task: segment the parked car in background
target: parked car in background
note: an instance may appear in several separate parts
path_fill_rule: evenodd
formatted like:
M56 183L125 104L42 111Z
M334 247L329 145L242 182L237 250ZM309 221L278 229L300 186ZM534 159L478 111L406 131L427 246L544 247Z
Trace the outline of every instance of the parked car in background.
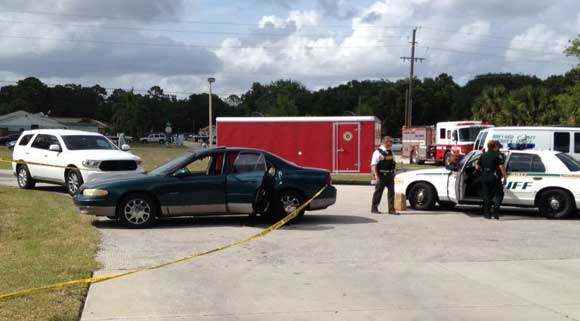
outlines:
M18 134L12 134L0 137L0 145L6 146L9 143L18 140L21 134L20 133Z
M112 176L138 173L143 172L140 158L127 152L130 148L129 145L123 145L121 149L114 145L111 141L101 134L81 131L53 129L24 131L14 147L13 156L13 172L17 178L18 186L23 189L34 188L36 182L43 182L64 185L70 194L74 195L83 183Z
M16 143L16 141L12 141L5 144L5 145L8 149L12 150L14 147Z
M402 149L402 139L400 138L393 138L393 144L391 149L393 153L398 154L400 154Z
M167 143L167 136L163 133L152 133L145 137L142 137L138 140L142 143L155 143L164 144L166 141Z
M329 171L317 169L302 168L265 151L250 149L222 148L213 148L189 152L147 173L87 183L82 186L80 191L73 199L82 214L102 216L120 220L129 227L148 227L158 218L181 216L210 215L234 215L256 213L266 214L269 207L262 198L262 180L266 171L272 172L274 179L285 213L273 213L277 216L284 215L294 211L323 187L332 183ZM317 210L327 208L336 202L336 189L332 186L328 186L321 195L310 204L307 210ZM299 215L304 215L304 210Z

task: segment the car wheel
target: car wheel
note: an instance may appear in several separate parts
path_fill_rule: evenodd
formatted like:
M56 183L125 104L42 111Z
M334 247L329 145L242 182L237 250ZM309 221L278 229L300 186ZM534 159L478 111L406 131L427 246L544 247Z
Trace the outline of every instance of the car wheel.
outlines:
M117 215L123 223L126 226L130 228L144 228L149 227L153 224L158 213L158 208L155 201L149 196L142 194L132 194L125 197L120 203L117 209Z
M443 165L446 166L450 164L451 152L447 151L444 155L443 161Z
M17 170L17 180L19 188L24 189L31 189L35 187L35 182L32 178L28 169L26 165L20 165Z
M74 195L78 192L80 187L84 182L81 174L80 171L76 170L77 169L72 169L67 172L66 177L66 187L67 191L70 195Z
M447 201L440 201L438 202L440 207L447 210L453 209L457 204L453 202Z
M571 215L575 208L575 204L574 204L573 199L566 191L558 189L553 189L541 193L538 206L541 214L550 219L560 219L565 218Z
M411 208L419 210L430 210L434 208L436 199L436 193L433 187L426 183L417 183L410 189L409 200Z
M287 215L293 212L303 204L304 200L302 196L298 193L294 191L283 191L280 195L280 200L283 207L286 215ZM301 210L295 218L299 218L304 217L305 209Z

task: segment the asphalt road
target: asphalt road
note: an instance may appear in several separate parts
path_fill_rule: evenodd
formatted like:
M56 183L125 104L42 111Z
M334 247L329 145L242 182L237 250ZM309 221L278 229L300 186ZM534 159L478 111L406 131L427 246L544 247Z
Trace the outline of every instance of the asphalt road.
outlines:
M508 320L513 321L580 320L580 248L578 244L580 220L545 220L529 210L507 210L501 221L484 220L471 208L461 208L451 212L407 212L401 216L369 215L371 186L339 186L339 199L336 205L324 211L307 213L303 221L284 228L254 242L157 270L145 272L91 286L81 320L376 320ZM244 226L245 217L227 218L189 218L164 221L154 228L145 230L127 230L106 218L96 223L103 239L98 258L104 266L96 276L159 263L241 239L267 226L265 221L257 227ZM0 184L8 182L4 172L0 172Z
M158 270L145 272L91 286L81 320L416 320L580 320L580 248L577 244L580 220L552 221L537 217L534 211L511 211L499 221L483 220L471 208L449 212L409 212L401 216L369 215L371 188L362 186L339 186L339 202L329 210L308 213L302 221L248 244ZM96 225L104 237L99 257L104 266L97 276L159 263L246 237L266 226L246 227L244 218L200 218L166 221L149 230L127 230L110 221L103 220Z

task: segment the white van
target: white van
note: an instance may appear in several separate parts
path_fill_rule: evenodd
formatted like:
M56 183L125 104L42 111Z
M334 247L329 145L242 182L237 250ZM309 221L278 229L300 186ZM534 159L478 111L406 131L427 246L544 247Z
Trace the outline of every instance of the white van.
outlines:
M474 144L474 150L485 150L488 142L491 140L499 141L505 148L512 149L523 149L552 150L567 153L573 156L577 159L580 159L580 127L495 127L482 130L479 134Z

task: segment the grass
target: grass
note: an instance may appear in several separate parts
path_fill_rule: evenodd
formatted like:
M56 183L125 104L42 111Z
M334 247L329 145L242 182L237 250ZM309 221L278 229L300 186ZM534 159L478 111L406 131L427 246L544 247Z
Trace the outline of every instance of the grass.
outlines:
M82 278L90 277L92 272L98 268L95 258L99 241L98 233L91 224L92 218L80 216L67 195L38 191L25 191L7 187L0 187L0 293L4 293ZM32 295L0 302L0 320L20 321L37 320L72 321L77 319L87 291L87 287L77 287Z
M7 148L3 147L0 147L0 159L7 159L11 160L12 158L12 151ZM0 162L0 169L11 169L11 164L9 163L4 162Z
M140 145L136 147L132 146L131 153L132 153L142 158L143 162L143 167L148 171L153 169L187 152L189 150L184 147L166 147L162 145L155 146L153 145Z

